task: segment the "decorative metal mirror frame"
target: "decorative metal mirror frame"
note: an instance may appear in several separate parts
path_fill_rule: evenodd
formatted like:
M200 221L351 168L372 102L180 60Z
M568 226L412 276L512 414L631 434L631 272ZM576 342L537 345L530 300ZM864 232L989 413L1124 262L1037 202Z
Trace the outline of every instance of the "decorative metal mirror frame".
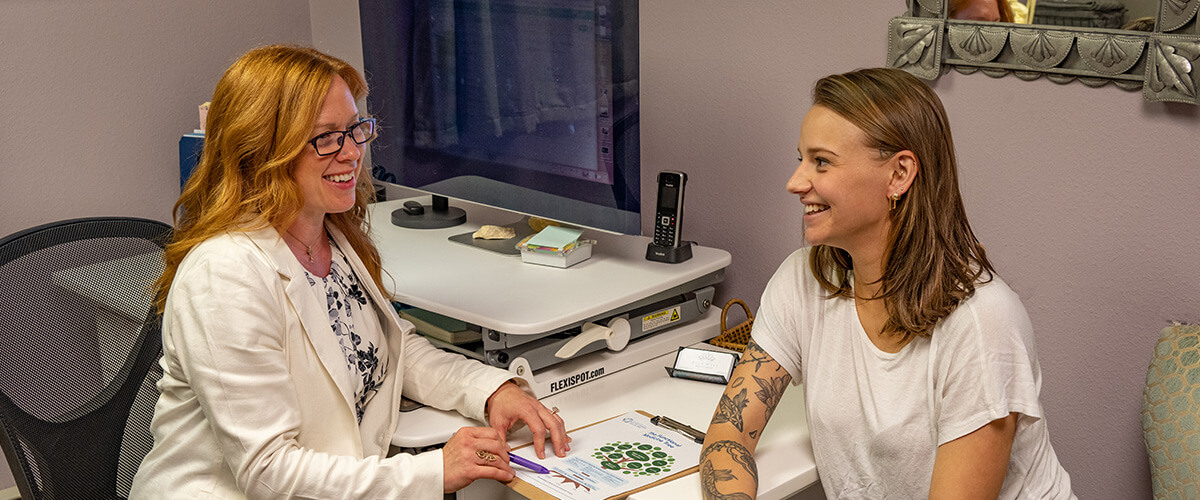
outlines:
M947 0L908 0L907 14L894 18L889 22L888 66L903 69L923 79L934 80L952 68L963 74L981 72L993 77L1002 77L1010 73L1023 80L1034 80L1043 76L1057 83L1067 83L1077 80L1088 86L1099 87L1110 83L1127 90L1141 89L1146 100L1180 102L1200 105L1200 73L1196 67L1200 62L1200 23L1197 18L1200 0L1160 0L1153 33L1114 29L956 20L947 18Z

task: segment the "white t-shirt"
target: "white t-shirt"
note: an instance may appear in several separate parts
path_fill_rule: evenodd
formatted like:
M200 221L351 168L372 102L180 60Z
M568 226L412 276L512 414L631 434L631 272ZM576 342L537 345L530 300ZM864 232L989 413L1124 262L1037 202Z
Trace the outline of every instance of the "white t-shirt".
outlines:
M805 383L806 410L818 473L828 498L928 498L936 448L1013 412L1019 413L1016 435L1000 498L1073 498L1069 478L1052 449L1039 398L1041 378L1030 321L1018 297L997 277L984 285L935 326L931 337L917 337L895 354L877 349L861 326L852 298L831 298L809 271L807 248L796 251L784 261L766 287L751 337L792 376L794 384Z

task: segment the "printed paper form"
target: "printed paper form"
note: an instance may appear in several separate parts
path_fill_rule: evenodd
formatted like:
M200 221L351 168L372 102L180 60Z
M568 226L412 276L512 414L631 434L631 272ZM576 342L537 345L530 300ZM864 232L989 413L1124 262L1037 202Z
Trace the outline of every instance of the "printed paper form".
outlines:
M563 459L548 453L546 459L536 461L550 470L550 474L538 474L518 466L513 466L518 478L544 492L561 499L602 499L636 490L697 466L701 446L675 431L653 425L648 417L637 412L630 412L603 422L572 431L572 451Z

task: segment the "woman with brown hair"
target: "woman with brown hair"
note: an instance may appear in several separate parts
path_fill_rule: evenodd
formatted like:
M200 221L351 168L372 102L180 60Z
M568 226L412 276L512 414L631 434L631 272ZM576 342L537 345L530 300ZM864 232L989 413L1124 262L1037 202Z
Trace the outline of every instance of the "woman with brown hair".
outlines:
M163 311L163 374L152 427L155 443L135 477L131 498L438 498L483 477L507 482L514 475L507 459L506 431L520 419L532 429L537 456L543 457L547 432L560 457L568 448L562 420L510 380L508 372L436 349L398 317L385 290L379 256L368 235L366 204L373 193L361 160L366 145L375 135L375 120L359 112L356 103L368 92L363 76L345 62L309 48L275 45L252 50L237 60L218 82L208 115L202 159L175 206L177 227L165 254L166 268L157 285L159 308ZM460 428L439 451L386 456L398 422L401 394L435 407L455 410L491 426Z
M1073 498L1068 477L1052 450L1039 397L1041 379L1030 322L1018 297L998 278L968 223L958 187L956 161L948 120L939 99L926 84L899 69L867 69L821 79L813 90L813 105L803 120L799 141L800 163L786 186L804 205L804 237L811 247L800 249L785 260L766 287L748 345L712 419L700 463L706 499L756 491L758 482L753 450L789 382L804 383L807 418L819 477L827 498Z

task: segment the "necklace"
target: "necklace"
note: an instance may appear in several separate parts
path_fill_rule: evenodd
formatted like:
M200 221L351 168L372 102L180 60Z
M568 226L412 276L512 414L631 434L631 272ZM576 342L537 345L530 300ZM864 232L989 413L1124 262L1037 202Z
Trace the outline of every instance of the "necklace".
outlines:
M285 233L289 235L298 242L305 247L307 257L310 264L315 263L312 251L314 246L319 242L321 238L326 233L322 227L321 235L311 244L307 244L289 231L291 229L285 230Z

